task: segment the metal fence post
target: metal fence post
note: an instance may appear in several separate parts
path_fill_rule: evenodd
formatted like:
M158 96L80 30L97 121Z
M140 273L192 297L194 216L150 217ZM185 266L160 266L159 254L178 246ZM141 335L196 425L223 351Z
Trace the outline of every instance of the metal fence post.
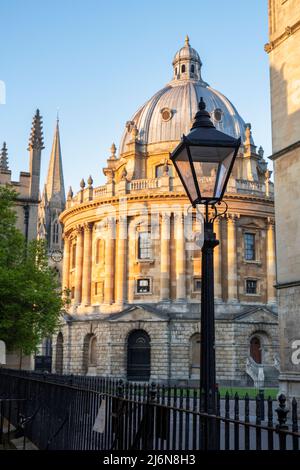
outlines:
M260 397L261 411L260 416L262 421L266 420L265 419L265 404L264 389L260 389L259 388L258 393Z
M116 411L117 415L116 417L117 427L116 431L117 435L117 449L120 450L124 450L123 447L124 430L123 427L123 408L124 388L124 384L123 380L120 379L117 386L117 409Z
M279 424L275 427L279 435L279 442L280 450L286 450L286 435L285 431L289 430L288 429L288 425L286 424L287 418L289 411L288 407L286 405L286 398L284 394L282 394L278 397L279 405L275 410L278 416L278 420Z
M298 425L297 406L297 402L295 398L293 398L292 403L292 432L294 433L298 433ZM293 450L299 450L299 437L295 435L293 437Z
M152 382L150 387L149 394L149 402L147 405L147 419L146 421L147 425L146 436L147 434L146 443L146 449L148 450L152 450L154 446L154 432L155 412L155 408L157 393L157 388L156 383Z

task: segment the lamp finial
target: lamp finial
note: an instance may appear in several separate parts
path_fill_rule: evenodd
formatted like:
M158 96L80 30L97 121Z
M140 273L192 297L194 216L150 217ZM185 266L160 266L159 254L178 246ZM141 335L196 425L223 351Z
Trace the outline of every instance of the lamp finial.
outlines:
M200 110L204 110L206 109L206 105L203 99L203 97L201 97L200 100L199 104L199 108Z

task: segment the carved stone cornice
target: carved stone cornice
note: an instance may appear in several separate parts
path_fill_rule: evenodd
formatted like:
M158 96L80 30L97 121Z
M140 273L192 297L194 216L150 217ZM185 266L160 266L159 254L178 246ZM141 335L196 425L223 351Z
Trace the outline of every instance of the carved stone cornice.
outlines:
M87 201L81 204L75 205L67 209L60 215L59 219L65 226L69 218L90 210L95 210L93 216L94 222L99 222L99 215L97 215L97 209L103 206L110 204L118 210L119 196L110 196L106 198L99 198L92 201ZM178 192L159 193L147 194L144 193L132 195L127 195L126 199L129 207L129 203L140 202L146 203L152 201L164 203L171 200L171 201L177 204L184 204L189 202L185 193ZM266 212L269 208L274 206L273 198L251 194L234 193L230 194L226 194L225 198L226 202L239 202L242 204L246 202L254 202L266 206ZM68 225L67 230L74 230L74 224L70 229ZM241 208L243 214L243 205ZM174 211L174 217L176 212Z
M270 160L274 161L281 157L286 155L291 152L299 148L300 146L300 140L280 150L269 157Z
M287 25L284 31L284 32L275 38L264 46L264 50L269 54L271 52L283 42L288 38L297 32L300 28L300 20L293 25L291 26Z

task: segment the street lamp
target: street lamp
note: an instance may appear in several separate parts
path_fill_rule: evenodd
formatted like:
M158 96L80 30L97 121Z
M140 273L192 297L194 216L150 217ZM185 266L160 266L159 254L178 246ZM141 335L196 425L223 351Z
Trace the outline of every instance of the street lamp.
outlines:
M217 130L214 126L207 111L202 97L191 130L187 136L183 135L181 142L171 154L171 159L193 207L199 204L205 205L204 220L204 242L202 248L202 278L201 301L201 361L200 374L201 410L205 413L215 415L217 410L215 352L214 290L213 250L219 243L213 231L213 222L215 218L226 213L227 207L222 213L218 213L218 207L221 203L241 142L240 138L236 139ZM203 449L218 449L218 442L216 420L210 418L202 420L202 428L201 437Z

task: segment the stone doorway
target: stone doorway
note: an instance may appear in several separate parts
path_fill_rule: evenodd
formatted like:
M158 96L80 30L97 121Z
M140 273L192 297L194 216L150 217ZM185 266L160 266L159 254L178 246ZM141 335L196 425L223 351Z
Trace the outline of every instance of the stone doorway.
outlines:
M149 381L151 372L151 352L150 339L148 334L143 330L135 330L130 333L128 337L127 348L127 380L145 381Z
M262 352L261 343L260 339L256 336L252 338L250 342L250 355L254 361L258 364L261 364L262 362Z

